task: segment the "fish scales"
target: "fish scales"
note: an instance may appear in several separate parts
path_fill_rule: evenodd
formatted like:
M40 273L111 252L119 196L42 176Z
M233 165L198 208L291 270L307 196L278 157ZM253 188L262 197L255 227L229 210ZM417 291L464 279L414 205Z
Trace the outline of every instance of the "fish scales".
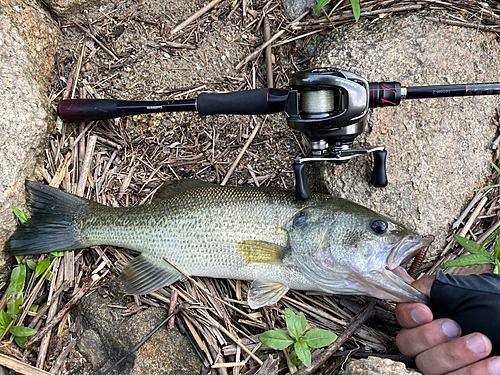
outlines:
M136 250L147 255L148 259L159 264L164 263L163 256L189 275L225 278L256 279L268 275L268 281L285 280L296 287L308 287L314 290L318 288L293 268L279 265L262 263L248 263L238 251L238 243L247 240L261 240L287 247L287 233L283 227L302 207L326 200L326 196L314 194L307 203L297 202L289 191L271 189L253 190L227 187L207 186L190 191L182 192L156 204L125 208L118 208L89 205L79 225L83 242L92 245L104 243Z
M290 288L342 294L361 294L398 301L428 302L424 295L406 283L410 279L401 265L431 242L428 238L416 235L399 224L366 208L343 199L321 194L314 194L305 202L295 200L293 192L276 188L224 187L194 180L183 180L167 183L158 192L153 204L125 208L107 207L36 182L27 181L27 202L32 219L18 227L7 243L5 250L9 255L27 255L82 248L94 245L111 245L129 248L142 253L127 265L120 276L125 292L132 294L146 294L183 278L182 274L168 263L165 258L188 275L253 280L247 295L248 304L253 308L276 303Z

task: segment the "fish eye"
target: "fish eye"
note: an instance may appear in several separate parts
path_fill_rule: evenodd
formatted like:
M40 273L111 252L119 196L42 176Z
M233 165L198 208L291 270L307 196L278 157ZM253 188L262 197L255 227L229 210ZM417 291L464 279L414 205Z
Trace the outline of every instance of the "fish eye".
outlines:
M307 224L308 218L306 213L304 212L302 212L294 218L293 222L293 226L297 228L301 228L305 226Z
M384 234L386 231L388 227L388 224L383 220L379 219L375 219L370 223L370 227L374 233L379 234Z

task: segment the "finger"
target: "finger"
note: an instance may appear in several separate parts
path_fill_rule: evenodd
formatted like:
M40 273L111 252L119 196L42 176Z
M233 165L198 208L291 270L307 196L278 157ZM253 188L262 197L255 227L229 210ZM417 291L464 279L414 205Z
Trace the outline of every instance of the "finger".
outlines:
M459 337L461 333L461 328L456 322L450 319L438 319L426 324L410 329L402 329L398 334L396 338L396 343L401 353L409 357L414 357L438 345L446 343Z
M480 333L473 333L434 347L417 355L415 360L418 368L423 373L431 375L439 374L443 374L458 370L470 365L488 356L492 348L490 340L484 335Z
M430 293L432 285L435 279L435 275L428 275L414 281L411 285L425 294L429 297L430 297Z
M500 357L493 357L488 359L478 362L453 372L447 375L496 375L500 374Z
M426 305L419 303L397 303L395 312L397 320L402 327L407 328L413 328L423 324L431 322L433 318L433 315L430 309Z

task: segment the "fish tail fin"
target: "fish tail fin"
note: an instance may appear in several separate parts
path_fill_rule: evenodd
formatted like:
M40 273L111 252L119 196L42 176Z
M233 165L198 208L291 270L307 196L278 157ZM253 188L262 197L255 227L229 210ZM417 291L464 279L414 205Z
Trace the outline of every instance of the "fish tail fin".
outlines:
M58 251L70 250L90 246L80 239L80 234L76 224L85 206L96 203L49 186L33 181L26 181L26 201L31 217L25 222L20 224L9 239L3 251L12 256L40 254Z

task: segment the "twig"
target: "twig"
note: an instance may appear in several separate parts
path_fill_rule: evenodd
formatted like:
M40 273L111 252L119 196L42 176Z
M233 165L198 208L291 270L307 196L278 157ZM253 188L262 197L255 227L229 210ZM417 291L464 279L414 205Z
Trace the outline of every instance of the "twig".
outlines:
M72 307L78 303L78 302L92 286L96 282L101 278L97 275L93 275L82 287L51 320L47 322L45 326L27 341L26 346L30 345L47 335L50 330L57 324Z
M191 16L189 17L184 21L183 22L172 29L171 33L172 35L178 32L186 26L214 7L223 0L212 0L211 2L196 12Z
M17 373L25 375L53 375L50 373L42 370L32 366L24 363L16 359L0 353L0 365L1 365L13 370Z
M348 340L361 326L365 322L369 319L374 316L375 312L375 302L371 301L366 307L355 315L352 320L350 325L346 329L321 355L317 357L310 367L300 370L295 374L298 375L313 374L316 370Z
M259 47L252 53L249 55L241 62L236 66L236 70L238 70L247 63L257 57L257 55L269 45L272 43L287 31L287 28L292 26L296 23L298 22L310 12L306 11L297 18L290 23L286 28L282 30L277 33L266 42L264 43Z
M84 161L83 162L82 169L75 194L78 196L83 196L91 164L92 158L93 153L97 139L97 135L91 135L87 144L87 148Z
M77 23L78 22L73 21L74 24L86 34L91 38L105 51L110 55L113 59L118 60L118 57L100 41L94 36L86 29L82 26Z
M480 213L486 203L488 199L487 196L484 196L479 203L473 212L464 226L461 230L458 235L462 237L466 237L465 236Z
M267 87L269 88L273 88L274 86L273 79L272 58L272 54L271 45L268 45L265 49L266 70L267 78ZM269 20L266 16L263 21L264 33L264 41L267 42L271 38L271 34Z
M62 365L63 365L64 361L76 344L78 340L72 339L68 345L61 353L56 360L54 364L51 368L49 372L52 374L57 374Z
M51 330L47 330L46 334L44 334L40 345L36 365L36 367L43 369L50 341L51 335ZM56 314L58 307L59 301L59 297L53 299L50 305L49 310L47 316L47 321L53 318ZM54 285L56 289L62 285L64 281L64 271L60 261L56 281Z
M251 143L262 125L263 125L267 118L267 114L266 116L262 123L260 124L256 124L256 125L249 138L240 152L236 159L231 166L228 172L223 180L220 186L224 186L227 182L231 176L242 157L247 149ZM252 118L255 119L254 115Z
M85 40L86 40L85 38L82 44L82 48L81 53L79 57L76 71L75 80L74 84L72 89L71 98L74 98L74 96L76 89L80 72L83 59L83 56L85 52Z
M170 303L168 313L171 314L174 312L177 302L178 293L176 290L172 290L170 298ZM171 329L174 327L175 319L173 315L172 317L168 322L167 328Z
M159 45L164 46L171 48L184 49L193 50L197 49L197 47L193 45L189 44L180 43L168 41L164 42L159 43L161 44Z

